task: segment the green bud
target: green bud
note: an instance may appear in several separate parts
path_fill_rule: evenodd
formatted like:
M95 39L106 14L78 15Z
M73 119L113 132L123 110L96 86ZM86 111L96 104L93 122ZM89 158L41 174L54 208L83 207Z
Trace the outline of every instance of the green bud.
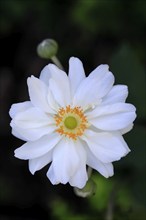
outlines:
M89 179L84 187L85 188L80 189L75 187L74 190L74 191L76 195L84 198L87 197L94 195L95 195L96 189L96 183L91 179Z
M37 51L38 55L42 58L48 59L52 59L52 57L54 57L57 53L58 49L58 45L56 41L52 39L46 39L42 41L37 47Z

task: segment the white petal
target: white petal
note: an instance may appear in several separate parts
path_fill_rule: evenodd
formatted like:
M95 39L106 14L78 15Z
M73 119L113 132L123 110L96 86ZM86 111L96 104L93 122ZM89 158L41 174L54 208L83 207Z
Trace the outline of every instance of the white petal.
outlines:
M51 77L51 75L52 75L50 70L49 67L50 64L49 64L45 66L42 70L40 74L40 77L39 77L41 81L43 81L48 87L49 85L49 81Z
M90 75L82 81L80 85L75 94L73 102L74 104L80 106L85 107L92 104L96 104L100 103L101 99L102 98L109 92L113 85L114 81L114 77L112 73L110 72L102 72L102 74L99 74L99 78L98 75L94 74L90 76Z
M61 136L56 133L52 133L52 134L44 136L38 140L37 141L29 142L26 143L19 148L15 150L15 157L19 158L20 159L25 159L23 160L31 159L42 156L43 155L50 151L60 140L61 138Z
M16 130L12 128L12 134L16 137L24 141L28 141L28 139L23 136Z
M131 130L132 130L132 129L134 125L133 123L129 125L125 128L121 130L120 131L122 135L126 134L127 133Z
M88 145L91 151L101 162L106 163L111 163L111 162L119 160L128 153L129 153L130 150L121 135L115 132L113 133L108 133L104 132L98 133L92 131L86 130L84 134L84 136L82 136L82 138Z
M126 127L134 121L136 117L135 108L133 105L125 103L119 103L115 104L96 107L94 110L86 114L87 117L90 123L94 125L96 127L102 130L113 131L122 129Z
M44 82L37 78L33 76L32 76L30 77L29 77L27 81L28 85L29 94L30 98L31 101L34 106L39 108L46 112L53 113L55 112L50 108L50 106L48 104L47 100L48 92L49 89L48 88L45 84Z
M65 184L69 181L70 177L74 175L78 168L79 164L79 156L77 153L77 144L73 140L63 139L62 139L55 148L53 152L53 156L52 163L54 171L57 181L61 182L61 183Z
M11 117L11 118L15 117L17 113L22 112L30 108L31 106L32 108L32 105L30 101L24 101L26 102L17 103L12 105L10 109L9 113Z
M36 128L45 126L55 124L54 119L50 116L46 114L38 108L34 107L31 107L27 110L19 113L14 117L13 121L15 125L21 128L27 129L32 128Z
M102 175L106 178L107 178L113 175L114 173L113 167L112 163L104 163L97 159L97 157L95 157L93 153L90 151L88 147L86 148L87 154L87 165L96 170Z
M53 165L51 164L49 169L47 173L47 176L53 185L55 185L60 183L57 179L55 175Z
M52 72L52 77L49 81L49 87L57 103L61 105L59 106L64 106L69 105L71 101L70 86L69 80L68 77L65 72L59 69L59 68L52 64L50 64L49 67L51 74Z
M90 74L89 77L91 78L95 78L93 79L98 78L99 81L103 79L105 76L105 75L109 70L109 66L106 64L102 64L100 65L93 70Z
M52 133L55 129L56 128L55 126L54 119L50 116L48 116L39 109L34 107L30 107L29 109L23 112L18 113L13 119L10 124L12 128L12 133L17 137L23 140L32 141L36 140L45 135L46 134Z
M12 134L17 137L23 140L28 141L33 141L37 140L43 136L47 134L51 134L54 130L55 132L56 126L50 125L52 126L46 126L35 128L29 128L31 129L25 128L27 129L21 128L19 127L14 124L13 119L12 122L10 124L12 128Z
M53 79L51 78L50 80L49 87L51 91L51 93L52 93L55 100L60 107L65 107L65 106L69 104L67 102L66 104L65 97L63 94L64 90L63 92L63 88L61 89L60 87L62 86L58 86L59 82L57 82Z
M86 168L86 159L87 157L86 152L84 148L81 143L81 142L78 141L77 146L77 152L79 156L80 160L78 168L74 175L71 177L69 181L70 185L75 187L82 188L84 187L88 179Z
M126 99L128 95L128 87L125 85L117 85L113 86L109 93L103 98L103 100L102 105L106 105L115 103L120 102L125 102Z
M52 151L49 151L49 152L42 156L32 159L29 160L29 169L32 174L33 174L37 171L41 169L45 166L51 162L52 158Z
M73 57L71 57L69 61L69 76L71 88L72 97L74 95L77 89L81 82L85 77L85 74L82 62L77 58Z
M49 105L52 110L54 110L55 115L56 113L56 111L57 113L59 108L60 108L58 104L55 100L53 95L51 91L49 89L47 99Z

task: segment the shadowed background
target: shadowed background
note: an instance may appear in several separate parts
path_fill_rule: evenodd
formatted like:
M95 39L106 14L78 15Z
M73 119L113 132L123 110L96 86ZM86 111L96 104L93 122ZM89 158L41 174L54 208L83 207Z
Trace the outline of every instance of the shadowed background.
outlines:
M143 0L78 0L39 0L0 0L0 50L1 54L0 65L0 133L1 137L0 156L0 220L46 220L50 219L61 220L88 220L92 219L107 220L144 220L146 216L146 191L145 187L146 179L146 73L146 2ZM11 135L10 120L8 113L11 104L28 100L28 95L26 81L27 77L33 74L38 77L41 69L50 61L39 58L36 53L36 47L44 38L53 38L59 43L59 49L58 56L66 71L68 70L68 61L69 57L74 56L79 57L83 62L87 76L97 65L106 63L110 65L110 70L114 73L116 80L116 84L124 84L128 85L130 94L127 101L132 103L136 106L138 116L136 120L134 129L129 133L124 136L132 152L121 160L114 163L115 170L115 174L111 179L106 179L98 174L97 172L93 172L93 177L97 185L97 190L95 195L86 199L76 197L71 186L65 185L52 186L46 176L48 166L38 172L33 177L28 170L28 162L14 158L14 149L22 145L22 141L17 139Z

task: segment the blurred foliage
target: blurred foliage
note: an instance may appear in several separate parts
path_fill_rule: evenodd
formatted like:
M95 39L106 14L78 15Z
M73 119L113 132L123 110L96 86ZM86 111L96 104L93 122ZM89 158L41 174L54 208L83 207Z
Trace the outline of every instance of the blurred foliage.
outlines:
M117 84L118 83L127 84L129 88L129 99L137 108L138 120L140 120L145 119L146 115L146 105L140 100L146 100L146 89L145 85L146 81L146 76L144 67L141 64L134 50L127 45L125 44L120 47L118 51L114 53L110 60L110 63L112 71L116 73L115 75Z
M2 138L0 152L0 220L46 220L50 219L61 220L88 220L92 219L109 220L144 220L146 217L146 148L146 62L146 0L65 0L0 0L0 39L1 55L0 78L1 106L0 110L1 118L1 129L0 133ZM10 132L8 112L11 103L22 101L28 99L26 84L26 78L31 74L38 76L41 69L48 61L40 59L37 55L36 48L39 42L47 38L53 38L58 41L60 47L58 55L66 70L68 67L67 61L71 55L79 57L83 61L85 68L87 74L99 64L104 63L108 63L115 76L116 84L127 84L130 92L127 101L132 103L136 106L138 116L135 123L134 129L129 133L124 136L132 152L120 161L114 163L115 170L115 174L111 179L106 179L93 171L93 178L97 185L97 190L95 195L86 199L81 198L76 196L70 186L66 185L52 186L45 176L46 168L32 176L28 171L27 162L21 161L14 158L13 153L14 149L21 145L21 141L13 137Z

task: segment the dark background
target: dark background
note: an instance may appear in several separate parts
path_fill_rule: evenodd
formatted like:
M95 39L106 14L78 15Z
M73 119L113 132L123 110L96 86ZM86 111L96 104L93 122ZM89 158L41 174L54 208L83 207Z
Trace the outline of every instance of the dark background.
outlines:
M1 137L0 152L0 220L45 220L49 219L66 220L89 220L93 219L106 220L144 220L146 216L146 132L146 40L146 1L142 0L62 0L0 0L0 51L1 55L0 62L0 133ZM129 95L128 102L132 103L136 106L138 116L136 120L134 129L129 133L124 136L131 150L131 154L114 164L115 170L115 175L109 179L105 179L96 172L92 172L94 180L97 184L97 190L95 195L85 199L77 197L74 193L72 187L65 185L52 186L46 176L47 167L33 175L29 174L27 162L14 158L14 150L24 143L11 135L10 122L10 118L8 114L9 109L12 103L24 101L28 99L26 80L28 76L32 74L38 77L41 69L50 61L41 59L37 56L36 49L37 45L45 38L53 38L59 43L59 49L58 56L67 72L68 68L68 59L72 56L78 56L83 62L87 75L98 65L102 63L106 63L110 65L110 69L114 74L116 78L116 84L126 84L129 88Z

